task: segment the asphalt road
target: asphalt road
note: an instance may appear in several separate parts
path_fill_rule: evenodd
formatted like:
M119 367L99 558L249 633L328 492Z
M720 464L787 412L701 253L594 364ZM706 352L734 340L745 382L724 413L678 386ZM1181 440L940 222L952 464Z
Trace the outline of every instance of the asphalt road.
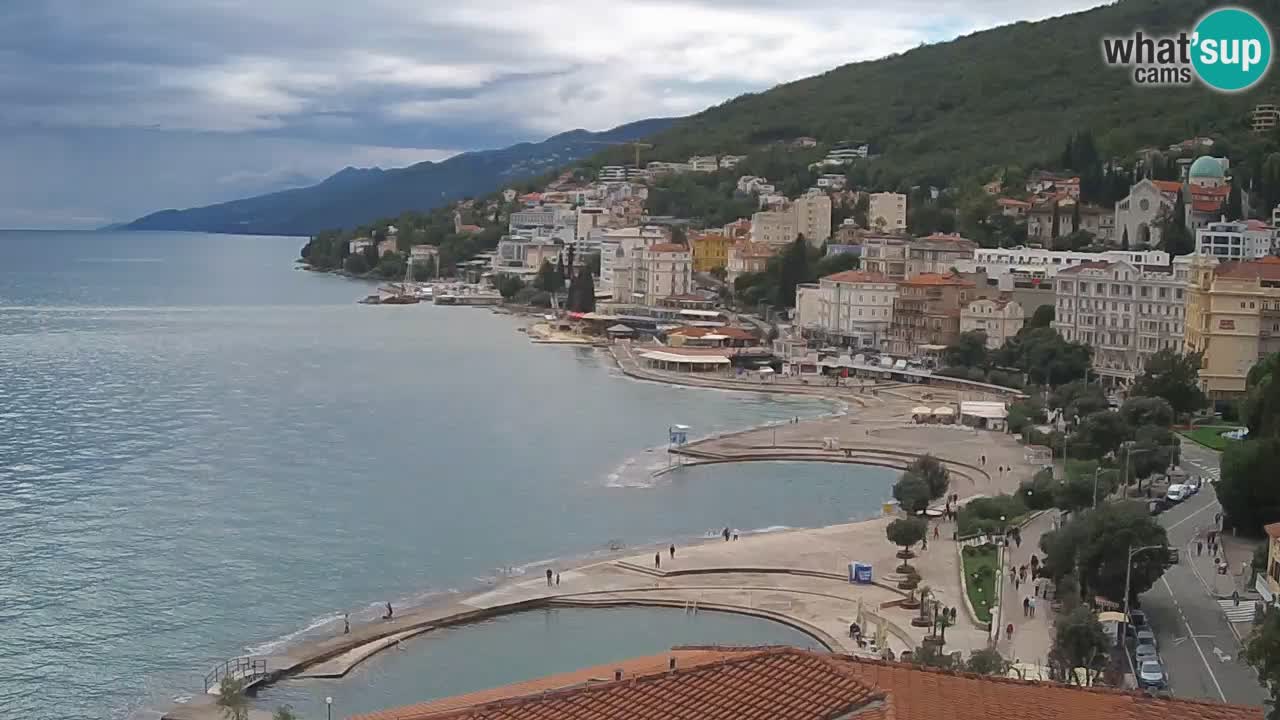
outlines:
M1251 668L1240 660L1240 642L1202 577L1207 566L1212 573L1210 562L1203 557L1198 565L1193 558L1196 529L1213 527L1218 505L1211 485L1207 483L1201 493L1158 516L1168 533L1171 546L1179 548L1181 559L1140 600L1156 633L1158 648L1169 676L1170 689L1176 697L1202 698L1249 705L1262 705L1267 694ZM1219 471L1219 454L1184 440L1182 465L1191 474L1216 479Z

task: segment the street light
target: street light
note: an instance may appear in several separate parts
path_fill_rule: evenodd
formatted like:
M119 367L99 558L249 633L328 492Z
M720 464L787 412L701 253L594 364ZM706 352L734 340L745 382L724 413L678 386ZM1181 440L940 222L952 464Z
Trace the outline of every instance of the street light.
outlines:
M1103 469L1104 468L1099 467L1095 469L1095 474L1093 486L1093 501L1092 505L1095 509L1097 506L1097 492L1098 482L1099 476Z
M1132 561L1134 556L1139 553L1147 550L1158 549L1166 549L1167 545L1151 545L1134 548L1130 545L1127 556L1126 565L1124 596L1124 622L1127 628L1129 621L1130 588L1131 578Z
M326 696L325 701L327 709L327 716L329 720L332 720L332 710L333 698L330 696Z

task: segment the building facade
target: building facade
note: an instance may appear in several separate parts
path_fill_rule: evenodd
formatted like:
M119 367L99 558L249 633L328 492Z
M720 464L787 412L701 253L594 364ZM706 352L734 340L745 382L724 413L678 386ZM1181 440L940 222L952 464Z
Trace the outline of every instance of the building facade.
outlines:
M895 356L906 357L919 356L926 346L946 346L954 344L959 338L961 308L978 297L975 284L958 276L930 273L912 277L899 284L891 318L889 352Z
M799 231L797 226L795 213L790 210L777 210L773 211L763 211L754 213L751 220L751 241L776 246L788 245L794 241Z
M797 323L806 337L820 338L823 342L858 349L882 350L887 348L895 301L898 295L898 284L879 274L860 271L847 271L821 278L818 283L800 286L797 290Z
M907 245L907 275L912 276L929 273L946 274L959 265L972 260L978 244L957 234L937 233L926 237L910 240Z
M908 274L908 245L909 238L903 235L866 234L862 236L862 253L861 268L869 272L882 275L889 279L899 281L904 280Z
M1213 256L1221 262L1259 259L1275 253L1276 229L1256 219L1247 221L1225 221L1213 222L1197 230L1195 250L1196 254Z
M1259 360L1280 350L1280 258L1272 256L1252 261L1219 263L1211 256L1195 256L1188 288L1186 334L1186 350L1203 353L1200 386L1213 400L1229 400L1245 395L1247 373Z
M907 204L907 195L898 193L872 193L869 197L868 222L871 229L883 232L906 232Z
M687 246L674 243L660 243L638 248L632 264L632 298L646 305L656 305L660 299L687 294L692 291L692 254Z
M763 243L755 243L743 240L734 243L728 248L727 271L727 279L731 282L743 274L761 272L765 270L769 259L777 253L777 247Z
M797 233L803 235L810 246L819 247L831 238L832 203L830 197L823 191L811 191L793 201L791 211L795 214Z
M992 299L984 298L972 301L962 308L960 319L960 333L979 331L986 335L986 344L989 349L998 349L1021 330L1026 320L1026 314L1022 305L1008 297Z
M601 258L600 289L611 292L615 300L630 300L627 296L631 289L631 273L632 261L639 248L668 242L669 236L664 228L653 226L636 226L605 231L600 238Z
M1019 287L1027 288L1048 287L1058 273L1065 269L1082 263L1101 261L1125 261L1137 266L1155 266L1168 265L1171 261L1168 253L1156 250L1134 251L1115 250L1097 253L1052 250L1019 246L1012 248L975 248L972 260L957 262L955 268L964 273L985 273L988 278L994 280L999 289L1007 291Z
M1191 272L1191 256L1176 259L1171 268L1142 267L1123 261L1101 261L1078 264L1059 272L1055 286L1055 328L1067 341L1084 343L1094 348L1092 368L1101 378L1117 384L1128 384L1141 373L1147 359L1158 350L1182 351L1186 314L1187 288Z
M711 232L690 235L689 241L693 259L693 267L695 272L710 272L716 268L727 268L729 248L731 244L730 240L723 234Z
M1159 221L1164 213L1172 213L1178 196L1183 190L1181 183L1173 181L1156 181L1144 179L1131 187L1130 194L1116 203L1114 225L1115 241L1122 243L1127 238L1130 247L1160 245Z

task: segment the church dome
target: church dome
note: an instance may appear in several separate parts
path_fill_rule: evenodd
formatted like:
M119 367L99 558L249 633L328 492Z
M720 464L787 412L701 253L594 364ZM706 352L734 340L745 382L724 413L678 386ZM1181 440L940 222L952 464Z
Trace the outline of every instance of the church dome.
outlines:
M1193 162L1189 170L1189 178L1225 178L1225 173L1220 161L1210 156L1202 156Z

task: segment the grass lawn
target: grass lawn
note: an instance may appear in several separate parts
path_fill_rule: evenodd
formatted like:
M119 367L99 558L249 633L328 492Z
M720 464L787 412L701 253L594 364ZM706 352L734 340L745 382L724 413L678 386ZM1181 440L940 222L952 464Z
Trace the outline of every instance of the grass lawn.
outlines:
M968 598L979 621L990 623L992 618L992 603L996 597L995 582L998 573L997 562L997 551L995 545L984 545L963 548L962 553Z
M1191 430L1178 430L1179 433L1204 446L1219 451L1224 451L1231 445L1240 441L1223 438L1221 433L1235 429L1239 426L1201 426Z

